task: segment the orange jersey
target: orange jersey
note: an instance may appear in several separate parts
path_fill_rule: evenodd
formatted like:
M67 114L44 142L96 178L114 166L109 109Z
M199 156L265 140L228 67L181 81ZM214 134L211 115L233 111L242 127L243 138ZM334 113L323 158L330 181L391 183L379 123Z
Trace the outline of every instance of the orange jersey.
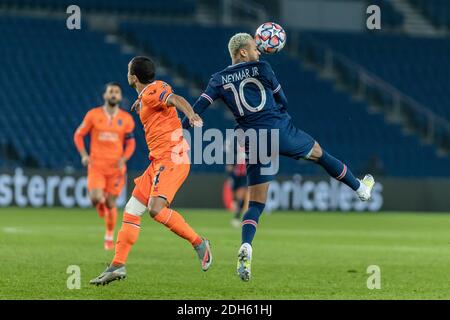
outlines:
M124 147L126 137L132 135L135 125L133 118L128 112L118 109L114 115L110 116L107 112L105 107L101 106L90 110L86 115L82 123L77 130L76 134L84 136L90 133L90 158L94 164L115 164L124 154Z
M168 106L167 101L172 93L172 87L163 81L156 80L145 87L139 96L140 103L139 116L144 128L147 145L149 149L151 158L159 159L165 156L169 156L173 152L179 152L181 144L185 149L187 145L182 134L182 127L175 108Z

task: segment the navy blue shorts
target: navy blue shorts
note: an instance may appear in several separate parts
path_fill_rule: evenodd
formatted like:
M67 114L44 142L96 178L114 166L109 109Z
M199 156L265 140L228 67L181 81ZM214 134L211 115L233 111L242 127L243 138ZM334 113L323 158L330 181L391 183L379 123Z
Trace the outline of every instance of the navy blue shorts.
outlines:
M243 187L247 187L247 176L241 176L231 175L231 186L233 191L235 191Z
M258 159L257 163L247 163L247 178L249 186L263 183L271 181L278 172L278 167L275 162L277 162L279 155L285 156L296 160L308 157L312 151L315 141L310 135L297 128L289 121L285 126L279 129L278 150L278 154L271 146L272 135L269 131L267 138L262 140L258 134L258 149L259 151L262 143L266 144L266 150L269 151L264 154L269 154L273 157L271 161L268 157L263 160L257 155ZM252 162L251 157L248 158L248 162ZM249 155L248 149L246 150L248 157ZM275 135L274 137L276 143Z

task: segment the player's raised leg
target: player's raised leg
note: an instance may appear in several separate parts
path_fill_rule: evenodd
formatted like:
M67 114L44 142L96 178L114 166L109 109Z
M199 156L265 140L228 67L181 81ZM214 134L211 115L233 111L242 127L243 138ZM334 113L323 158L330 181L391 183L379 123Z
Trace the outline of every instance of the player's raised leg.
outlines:
M357 179L346 165L342 162L323 150L319 144L316 141L310 153L306 158L315 162L324 168L330 176L344 183L356 192L361 201L366 201L370 200L371 192L375 182L373 177L368 173L362 180Z
M207 271L211 265L212 259L209 240L200 237L178 212L173 209L169 208L169 204L165 198L157 196L159 197L152 197L149 206L149 211L152 218L166 227L175 234L191 243L197 253L201 263L201 267L203 271Z
M367 175L361 180L356 178L346 164L336 158L321 148L318 142L308 134L294 126L290 120L284 127L279 130L279 141L278 145L280 154L295 159L304 159L312 161L324 168L327 173L332 177L345 184L357 193L358 197L363 201L368 201L371 195L371 191L374 185L374 180L371 175Z
M134 194L143 201L144 193L142 187L149 183L152 183L150 198L148 201L150 214L153 219L166 227L180 237L188 241L194 248L197 253L201 263L201 269L204 271L208 270L212 262L212 258L209 241L199 236L189 224L185 220L180 213L169 207L173 200L177 192L184 182L188 175L190 170L190 163L187 154L183 153L180 163L175 163L170 159L161 160L153 163L152 170L151 181L148 181L148 177L144 176L137 184Z

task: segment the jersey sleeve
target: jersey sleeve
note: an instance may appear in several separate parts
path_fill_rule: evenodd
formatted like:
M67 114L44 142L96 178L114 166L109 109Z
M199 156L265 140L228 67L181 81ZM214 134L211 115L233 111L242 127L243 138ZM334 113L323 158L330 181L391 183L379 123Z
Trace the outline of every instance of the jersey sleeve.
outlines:
M164 82L160 82L156 87L156 89L144 94L142 98L142 108L155 108L159 107L166 108L168 107L167 102L168 99L173 93L172 87L168 84Z
M205 91L201 94L200 98L206 99L209 103L210 104L212 104L214 101L215 100L219 98L219 93L217 87L213 85L213 78L211 78Z
M76 147L79 152L85 151L84 137L90 132L93 126L93 122L92 117L93 117L92 112L88 112L84 118L82 123L81 124L77 129L75 132L74 137L74 142Z
M93 126L93 115L92 110L85 115L85 116L82 122L76 131L76 134L83 136L87 135L89 133Z
M272 68L269 63L265 62L263 62L263 69L264 75L270 85L271 89L272 89L274 94L281 90L281 85L276 77L274 72Z
M285 108L287 108L288 102L285 94L274 72L269 63L265 62L264 63L264 72L265 76L267 79L271 89L272 89L274 98L277 103L282 105Z
M131 115L130 115L128 119L127 124L125 128L125 139L130 139L134 138L134 132L135 124L134 120Z
M194 112L200 115L217 99L219 98L219 92L217 88L213 84L213 78L211 78L206 89L200 96L194 104L193 107ZM185 116L182 121L182 127L186 129L190 127L189 119Z

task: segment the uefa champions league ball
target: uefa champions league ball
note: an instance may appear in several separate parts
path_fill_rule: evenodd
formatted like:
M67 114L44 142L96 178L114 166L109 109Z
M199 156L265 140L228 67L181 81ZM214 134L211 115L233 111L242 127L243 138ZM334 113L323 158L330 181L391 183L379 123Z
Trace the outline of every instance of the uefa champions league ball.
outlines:
M286 33L282 27L278 24L273 22L267 22L259 26L255 34L255 38L256 44L258 49L261 53L272 54L276 53L282 50L285 45L286 41Z

